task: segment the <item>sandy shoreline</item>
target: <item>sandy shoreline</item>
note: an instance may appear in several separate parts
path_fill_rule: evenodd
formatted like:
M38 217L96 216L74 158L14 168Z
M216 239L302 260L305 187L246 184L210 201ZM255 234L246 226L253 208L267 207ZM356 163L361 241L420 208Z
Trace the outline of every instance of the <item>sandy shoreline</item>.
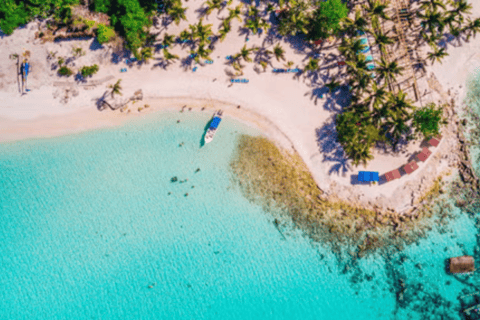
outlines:
M186 66L177 61L165 68L159 67L155 63L128 66L128 72L120 74L120 68L126 67L125 61L111 62L112 50L107 46L90 50L94 40L74 40L65 42L41 44L39 40L33 38L40 22L32 22L25 28L16 30L12 36L0 38L0 47L7 49L0 52L0 142L16 141L24 139L45 138L119 125L130 119L145 117L154 112L180 109L184 104L199 112L206 105L205 113L221 107L225 114L257 128L283 148L297 151L311 172L317 184L326 194L360 204L403 211L411 207L432 184L436 177L455 168L458 158L451 154L457 145L455 122L443 131L444 137L439 147L431 148L432 154L425 163L419 163L420 168L411 174L385 184L373 186L355 184L355 175L361 170L377 171L381 174L400 167L413 159L422 146L421 142L411 143L404 150L394 153L377 148L373 151L375 158L366 166L353 167L345 157L336 137L334 118L348 101L343 89L330 94L324 86L339 69L335 62L323 61L318 77L296 77L292 74L280 74L272 72L272 68L284 68L284 62L273 60L266 72L255 70L255 64L246 64L242 78L250 79L248 84L231 84L225 57L235 53L245 44L259 46L265 45L265 36L250 36L248 44L243 36L231 34L212 53L213 64L197 65L198 70L192 72L193 65ZM480 57L477 53L480 48L480 36L461 47L449 48L450 55L443 64L427 68L427 79L434 74L439 84L436 88L429 88L420 101L424 105L430 101L453 99L457 107L461 105L464 97L467 78L475 70L473 65L480 65ZM87 54L74 60L75 67L97 63L101 70L90 81L99 81L98 85L86 86L75 82L71 79L59 78L47 58L48 52L56 51L58 56L70 56L73 47L83 47ZM128 98L137 90L142 89L144 100L130 105L130 114L109 110L99 111L95 103L117 79L122 79L123 97ZM18 79L12 77L16 71L15 61L9 59L10 53L22 53L25 49L31 51L32 72L29 81L30 93L21 96L18 91ZM287 60L293 61L292 69L305 65L305 48L282 39L266 44L270 50L277 41L285 48ZM197 19L194 9L202 5L201 1L189 2L187 17L190 23ZM159 33L177 34L189 25L184 20L179 26L172 25ZM170 51L182 57L186 56L186 49L176 45ZM208 22L216 26L221 17L210 16ZM474 3L473 16L480 15L480 5ZM150 108L138 112L137 107L149 104ZM450 120L454 122L454 111L449 110ZM241 25L234 21L231 29L235 29ZM334 49L328 48L321 50L326 54Z

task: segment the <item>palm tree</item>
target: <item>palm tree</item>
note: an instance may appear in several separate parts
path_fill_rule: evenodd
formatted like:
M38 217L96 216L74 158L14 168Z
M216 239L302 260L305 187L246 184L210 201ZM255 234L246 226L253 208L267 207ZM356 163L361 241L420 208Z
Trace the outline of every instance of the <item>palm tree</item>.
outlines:
M398 75L402 75L404 68L399 66L397 62L396 61L388 62L383 58L382 58L377 68L375 69L377 70L379 74L378 79L380 80L385 79L385 81L389 84L391 84L396 81L396 76Z
M362 96L364 92L368 90L369 87L373 80L371 76L366 71L365 73L361 73L357 74L357 77L353 79L352 83L351 81L352 90L357 93L355 94L358 96Z
M170 62L170 61L175 59L179 59L179 56L171 53L166 49L163 49L163 53L165 61Z
M268 65L268 62L264 60L260 60L262 61L259 61L259 64L262 66L263 70L264 71L265 71Z
M424 24L428 26L428 30L433 34L436 34L437 32L442 33L445 27L444 16L442 13L436 10L427 10L425 14L421 13L422 12L417 12L417 16L422 20Z
M143 48L142 48L140 53L141 59L143 62L147 63L153 56L153 48L151 47L145 47Z
M222 43L228 33L231 31L231 26L229 21L225 19L222 23L222 27L223 28L219 29L219 38Z
M112 88L111 93L112 99L116 93L118 95L122 95L121 91L122 89L122 87L120 85L122 79L118 79L116 83L114 85L110 85L109 88Z
M187 30L183 30L180 34L179 36L180 40L192 40L193 36L192 33Z
M222 4L223 0L207 0L205 3L207 7L205 11L205 13L207 16L211 14L212 13L214 9L216 9L220 10L223 6Z
M173 6L167 9L167 13L173 21L174 21L176 25L179 25L180 21L183 20L187 20L185 13L185 11L189 8L184 8L181 6L181 2L176 2Z
M245 26L246 28L251 30L253 34L257 34L258 31L263 29L268 30L268 29L270 26L264 19L259 17L260 16L256 16L256 17L246 20Z
M194 39L199 39L199 45L203 45L208 41L208 37L214 34L211 30L212 24L202 25L203 20L204 19L200 18L198 24L194 25L190 25L189 28L191 29L192 35Z
M354 20L353 20L349 18L348 17L344 19L343 24L344 31L350 35L350 36L354 36L356 34L357 30L360 31L366 32L368 26L368 22L362 14L360 10L355 11L355 16Z
M274 54L277 61L281 60L285 60L285 50L277 43L278 44L274 47L273 54Z
M318 59L316 59L310 58L308 63L306 65L305 64L304 71L314 71L318 69L319 67L318 63Z
M421 9L426 10L437 10L439 7L445 10L446 10L446 7L442 0L423 0L425 1L421 1L420 4Z
M470 4L465 0L459 0L455 2L452 1L452 4L454 8L453 12L459 17L459 21L463 23L464 17L462 17L466 14L470 14L471 13L472 5Z
M476 37L476 35L479 31L480 33L480 18L478 18L472 21L470 19L466 20L469 22L467 24L462 31L464 32L468 32L467 36L467 40L469 40L471 36Z
M200 58L208 60L212 60L211 59L209 55L212 51L211 49L207 48L206 49L204 44L199 44L197 51L191 51L191 54L196 54L196 57L195 55L194 60L198 63L200 60Z
M377 20L379 16L380 17L385 20L390 20L390 17L388 17L385 11L386 10L388 6L388 2L382 4L380 1L376 0L368 0L367 2L368 6L365 7L365 10L369 13L372 18L372 20Z
M280 21L278 28L278 33L284 36L288 34L293 35L297 34L299 32L308 33L307 27L309 23L309 19L306 14L310 10L309 5L305 2L302 1L298 2L293 2L294 4L292 8L288 10L282 11L282 13L279 17Z
M415 109L411 102L407 99L406 94L401 91L396 95L390 92L387 103L388 105L387 117L385 125L385 130L391 134L392 138L392 143L394 150L402 137L402 136L410 130L410 126L407 125L407 122L411 120L412 116L412 112L411 111Z
M228 9L229 11L229 15L227 19L230 21L236 18L239 22L242 22L241 13L242 5L238 5L233 9Z
M355 60L358 53L365 49L365 45L362 44L360 39L358 38L348 39L350 38L343 38L342 41L341 45L339 47L339 51L349 60Z
M394 43L393 39L388 36L388 32L386 33L381 32L383 31L377 30L373 35L375 39L375 43L378 45L382 52L386 52L386 46Z
M333 93L337 87L338 88L340 86L340 82L336 81L335 76L329 83L325 83L325 85L329 90L330 93Z
M377 83L373 82L372 87L372 92L367 100L367 102L370 106L372 111L378 110L378 108L384 104L386 98L387 92L386 87L384 86L378 86Z
M432 64L436 61L438 61L440 64L444 57L448 56L448 54L445 49L446 48L441 48L435 47L433 52L429 52L427 55L427 57L432 63Z
M252 62L252 59L250 58L250 54L252 51L256 51L259 49L254 47L247 49L246 45L244 45L241 50L240 53L235 56L240 57L246 62Z
M169 35L166 33L165 32L164 38L162 42L162 45L165 47L171 46L175 41L175 36L173 35Z
M358 76L362 76L368 73L366 57L362 54L359 54L355 56L355 60L351 61L346 61L347 69L348 73Z

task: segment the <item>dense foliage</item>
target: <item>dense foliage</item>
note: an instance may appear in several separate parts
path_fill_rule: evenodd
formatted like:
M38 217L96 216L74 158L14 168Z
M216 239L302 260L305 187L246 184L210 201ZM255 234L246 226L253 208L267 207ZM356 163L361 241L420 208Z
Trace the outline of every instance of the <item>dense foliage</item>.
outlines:
M93 9L96 11L105 13L109 15L111 20L111 25L123 36L124 36L127 43L127 48L129 49L138 57L138 49L144 45L148 34L148 28L151 24L150 18L156 6L155 0L95 0L93 3ZM108 39L108 30L104 29L102 32L102 37L99 41Z
M329 0L324 2L320 2L319 7L315 10L308 27L308 38L314 40L318 39L327 38L328 36L336 34L340 28L340 23L343 19L347 17L349 11L345 4L340 0Z
M427 139L437 135L440 133L440 125L446 122L445 121L442 116L443 110L432 103L421 109L416 110L413 119L413 124L416 130L424 136Z
M110 27L103 24L98 24L97 33L97 39L100 44L103 44L108 42L115 37L115 31Z
M64 21L68 18L69 8L72 5L78 4L79 0L2 0L0 7L0 29L6 34L11 34L17 27L26 23L36 17L45 18L53 14L54 14L57 21Z

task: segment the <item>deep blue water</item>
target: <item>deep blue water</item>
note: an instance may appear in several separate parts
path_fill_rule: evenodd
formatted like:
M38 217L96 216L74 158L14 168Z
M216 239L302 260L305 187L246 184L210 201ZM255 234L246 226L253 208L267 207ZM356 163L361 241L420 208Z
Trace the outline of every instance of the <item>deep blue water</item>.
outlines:
M450 222L448 231L440 234L436 227L423 239L401 251L391 249L391 254L375 255L362 259L347 272L343 269L350 261L340 261L327 245L313 243L298 230L287 231L285 240L272 223L273 217L245 199L232 181L229 166L238 134L243 133L254 135L258 133L228 118L224 120L214 141L200 148L200 139L209 115L189 113L164 113L120 127L45 140L30 140L0 145L0 319L358 319L460 319L458 297L462 289L476 291L467 282L475 279L458 280L444 272L444 259L465 253L473 254L477 232L472 218L457 211L458 218ZM405 302L397 303L398 281L401 277L406 282ZM176 175L178 182L170 181Z

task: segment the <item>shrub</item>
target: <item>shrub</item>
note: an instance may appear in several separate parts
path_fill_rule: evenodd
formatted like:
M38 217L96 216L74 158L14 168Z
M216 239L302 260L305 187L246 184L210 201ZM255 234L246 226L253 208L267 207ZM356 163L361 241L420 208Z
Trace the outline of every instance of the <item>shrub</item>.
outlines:
M46 18L54 13L58 21L65 23L71 21L71 13L70 6L78 4L79 0L44 0L40 1L38 0L34 1L12 0L2 0L0 7L0 29L6 34L11 34L19 26L27 23L35 17Z
M441 107L436 107L435 103L429 103L426 107L416 110L414 114L413 120L413 124L417 132L422 134L426 139L428 139L440 133L440 125L447 123L442 117L443 111Z
M88 66L83 66L80 71L81 75L85 78L91 76L99 71L99 66L95 64L96 65Z
M110 27L103 24L99 24L98 26L97 33L97 39L100 44L103 44L108 42L113 38L115 37L115 31Z
M95 26L96 22L93 20L84 20L85 25L86 25L88 30L90 30Z
M307 37L311 40L316 40L322 38L326 38L331 35L335 34L339 29L340 25L340 21L345 18L348 14L348 9L346 5L340 0L329 0L324 2L320 2L318 9L314 13L308 27L309 32Z
M63 66L59 68L58 73L61 76L65 76L70 77L73 73L73 71L69 68L65 66Z

